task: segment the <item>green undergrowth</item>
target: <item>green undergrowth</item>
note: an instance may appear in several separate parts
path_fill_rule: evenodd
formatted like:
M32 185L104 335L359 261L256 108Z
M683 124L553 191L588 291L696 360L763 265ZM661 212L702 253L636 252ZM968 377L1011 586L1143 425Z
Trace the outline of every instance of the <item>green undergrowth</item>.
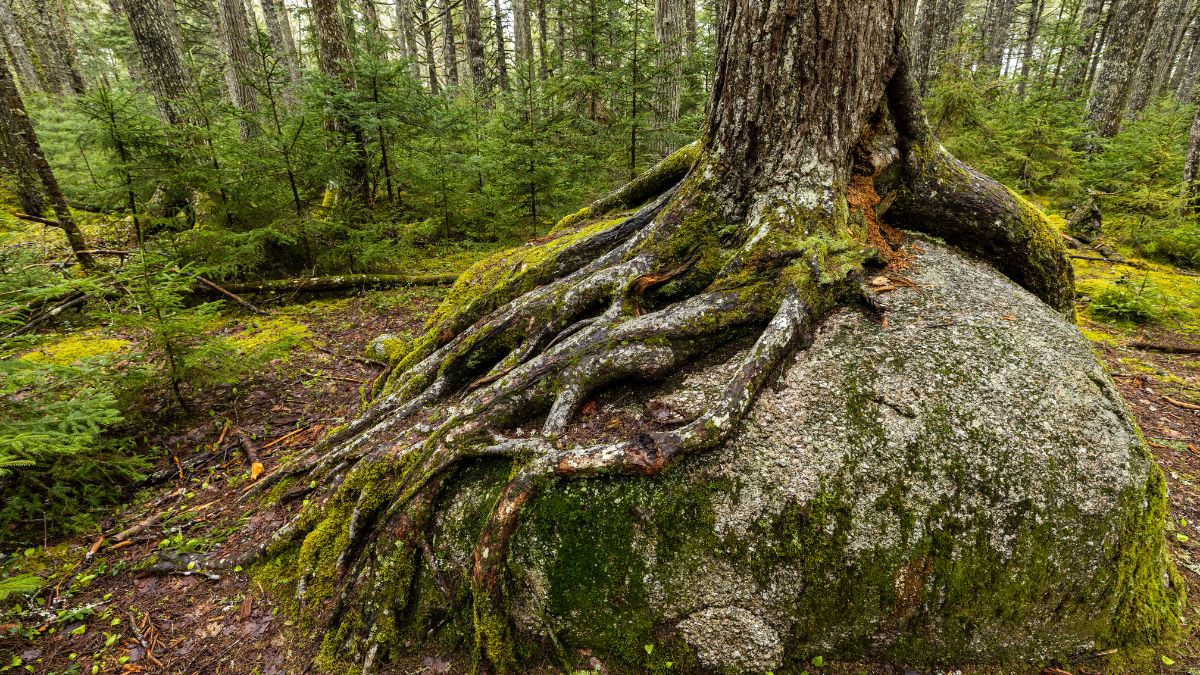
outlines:
M1127 264L1075 259L1074 263L1078 296L1086 305L1085 316L1111 330L1127 333L1141 325L1155 326L1187 335L1200 335L1200 276L1169 266L1132 258Z

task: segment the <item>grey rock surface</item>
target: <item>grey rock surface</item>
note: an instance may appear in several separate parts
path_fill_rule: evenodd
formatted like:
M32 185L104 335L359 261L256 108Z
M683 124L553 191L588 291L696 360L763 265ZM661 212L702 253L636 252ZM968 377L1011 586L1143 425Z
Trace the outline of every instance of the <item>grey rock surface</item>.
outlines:
M1160 522L1137 525L1161 496L1161 479L1114 385L1075 325L987 266L937 244L925 243L909 276L917 285L882 294L886 323L843 309L823 322L810 347L794 355L772 388L763 393L734 441L717 451L687 460L660 478L583 481L557 484L538 497L513 541L513 595L519 631L531 637L553 632L560 641L647 667L669 658L698 669L748 672L802 666L815 656L937 663L1034 661L1096 649L1113 635L1118 603L1131 592L1124 569L1132 560L1166 583ZM650 424L652 408L695 415L728 374L737 355L726 365L693 370L638 407Z

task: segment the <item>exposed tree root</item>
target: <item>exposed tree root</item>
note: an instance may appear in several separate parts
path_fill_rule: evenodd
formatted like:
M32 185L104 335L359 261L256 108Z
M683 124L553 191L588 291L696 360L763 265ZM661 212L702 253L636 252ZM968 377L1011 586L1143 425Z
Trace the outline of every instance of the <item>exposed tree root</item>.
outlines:
M735 431L765 384L833 306L863 294L863 266L902 259L891 249L895 234L877 219L880 211L921 220L921 228L966 246L974 242L959 225L963 218L981 240L972 248L1061 310L1070 310L1070 280L1062 275L1064 255L1040 213L1000 186L960 165L934 143L904 85L896 84L889 96L896 129L883 109L859 154L857 183L794 183L791 187L819 199L793 200L761 194L741 221L727 222L715 194L711 157L685 154L578 217L561 224L550 239L495 257L465 274L408 355L397 362L381 399L357 420L323 440L310 459L265 478L247 492L249 498L295 476L319 485L311 504L256 549L217 564L244 565L294 549L301 575L295 591L305 614L324 638L324 658L362 662L368 670L390 655L398 632L413 615L419 569L425 564L447 605L461 600L437 567L437 548L429 539L430 524L447 481L466 465L482 457L506 457L514 468L477 536L466 593L474 619L478 664L482 670L507 671L515 666L506 574L509 547L524 507L552 482L607 475L655 476L688 456L720 446ZM701 415L681 426L588 445L571 445L562 440L588 400L608 385L631 380L658 381L714 347L750 334L758 337ZM631 206L636 201L650 201L630 216L584 224L608 210ZM544 414L541 432L533 436L506 433ZM942 198L918 199L935 184ZM677 187L679 163L692 169Z

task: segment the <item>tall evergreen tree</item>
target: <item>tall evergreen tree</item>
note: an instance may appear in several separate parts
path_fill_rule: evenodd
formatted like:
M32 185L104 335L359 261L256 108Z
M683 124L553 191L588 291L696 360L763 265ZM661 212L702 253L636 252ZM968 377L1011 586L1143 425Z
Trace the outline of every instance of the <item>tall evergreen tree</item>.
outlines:
M1103 63L1088 103L1087 117L1100 137L1112 137L1120 130L1143 52L1148 39L1156 10L1155 3L1145 0L1114 0L1115 4L1110 13L1110 21L1120 28L1113 32L1103 53Z

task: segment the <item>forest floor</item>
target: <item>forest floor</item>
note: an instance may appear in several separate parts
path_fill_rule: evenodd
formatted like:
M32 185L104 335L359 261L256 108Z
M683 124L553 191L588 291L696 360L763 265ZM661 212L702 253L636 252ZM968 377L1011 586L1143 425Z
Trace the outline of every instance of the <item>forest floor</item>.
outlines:
M318 646L294 627L284 600L240 570L210 574L202 567L179 569L215 548L235 549L270 535L282 522L238 498L254 480L252 458L269 474L305 452L325 430L354 418L383 368L367 351L374 337L386 333L402 338L415 335L446 289L430 287L361 292L351 297L295 299L270 305L268 318L230 309L218 329L252 343L290 338L296 346L242 383L213 390L189 404L192 411L147 433L142 445L164 449L157 462L158 482L141 488L124 506L100 517L94 532L37 546L0 560L0 575L26 571L46 579L48 604L0 613L0 671L50 673L153 672L186 673L295 673L306 671ZM1152 450L1169 479L1170 507L1167 535L1170 550L1189 587L1188 637L1157 656L1159 672L1200 673L1200 402L1200 355L1136 347L1135 343L1194 348L1200 343L1200 276L1136 260L1130 265L1078 260L1079 290L1088 295L1121 277L1156 288L1169 311L1153 328L1101 321L1081 310L1079 325L1107 366L1139 421ZM395 672L466 672L470 665L448 654L444 658L426 657L417 667ZM1043 672L1096 673L1111 669L1110 654L1101 654ZM59 330L34 349L50 357L70 352L63 344L79 336ZM821 672L921 672L869 664L828 664ZM103 547L85 566L82 561L99 540L134 526L127 544ZM450 264L461 269L480 253L456 257ZM253 453L246 453L238 431L244 432Z

